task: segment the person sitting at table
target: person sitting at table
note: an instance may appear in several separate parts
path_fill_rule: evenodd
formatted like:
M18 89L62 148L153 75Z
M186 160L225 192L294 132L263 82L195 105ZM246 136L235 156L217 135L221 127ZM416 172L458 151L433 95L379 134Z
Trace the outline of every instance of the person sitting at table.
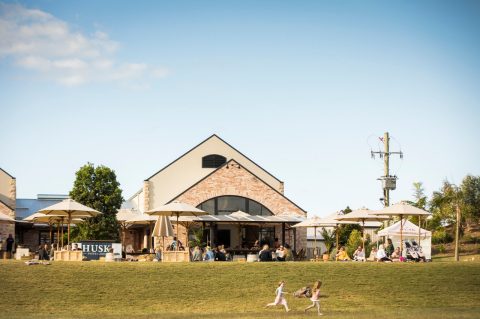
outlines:
M336 255L336 260L339 261L349 261L351 260L346 251L345 252L345 247L342 246Z
M194 251L193 249L192 260L193 262L200 261L202 261L202 252L199 246L195 246Z
M46 244L40 246L39 253L39 260L50 260L48 245L48 244L44 243Z
M225 252L222 245L218 246L217 247L215 250L215 260L218 261L225 261L227 260Z
M210 247L208 246L207 245L206 250L203 260L206 261L211 262L215 261L215 257L214 253Z
M285 253L284 246L280 245L276 251L276 257L277 255L276 260L279 261L285 261Z
M358 246L357 250L353 253L353 257L354 261L365 261L365 252L364 252L362 247L360 246Z
M377 259L376 254L377 256L377 248L375 247L373 247L369 256L367 260L370 261L376 261Z
M377 262L389 262L393 261L391 259L387 257L384 246L387 246L387 244L383 244L385 245L380 245L378 250L377 253Z
M170 245L170 250L173 251L177 250L177 244L179 249L180 251L180 247L183 247L183 243L182 245L181 241L177 240L177 237L173 237L173 240L171 244Z
M385 249L385 254L386 252L387 257L391 258L391 256L395 250L394 246L392 242L392 239L388 238L387 241Z
M263 262L267 262L272 261L272 254L270 250L268 245L266 243L263 247L263 248L259 253L259 261Z
M390 257L392 260L393 261L400 261L401 252L400 251L400 247L396 247L394 251L391 255Z
M259 240L257 240L253 243L255 244L251 247L251 250L260 250L260 247Z
M287 261L292 261L294 260L293 253L289 244L285 244L284 247L284 260Z

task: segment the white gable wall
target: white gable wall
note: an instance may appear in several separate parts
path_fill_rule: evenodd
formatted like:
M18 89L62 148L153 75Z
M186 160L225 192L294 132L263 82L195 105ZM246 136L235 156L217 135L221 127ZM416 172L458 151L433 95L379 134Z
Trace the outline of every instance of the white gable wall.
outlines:
M242 165L260 178L273 188L283 193L283 187L282 183L220 139L215 135L210 138L160 172L149 179L149 205L150 209L163 205L215 170L215 168L202 168L202 158L207 155L216 154L226 157L227 161L233 159Z

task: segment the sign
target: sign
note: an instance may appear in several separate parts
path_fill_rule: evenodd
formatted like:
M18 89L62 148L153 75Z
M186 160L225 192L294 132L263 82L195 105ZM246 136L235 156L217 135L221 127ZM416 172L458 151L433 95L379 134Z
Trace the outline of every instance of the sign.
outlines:
M115 243L111 241L81 241L81 249L83 253L83 257L87 260L98 260L102 257L105 257L108 252L112 251L115 257L120 256L121 258L121 244Z

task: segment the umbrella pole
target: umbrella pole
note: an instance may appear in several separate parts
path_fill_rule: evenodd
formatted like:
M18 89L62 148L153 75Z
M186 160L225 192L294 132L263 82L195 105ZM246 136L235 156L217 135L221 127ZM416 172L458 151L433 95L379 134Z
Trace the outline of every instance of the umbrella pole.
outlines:
M400 256L403 256L403 215L400 215L401 228L400 231Z
M52 231L53 223L49 223L49 237L50 245L52 245Z
M64 219L62 216L61 223L61 246L63 250L64 244L64 229L63 225L64 227L63 220Z
M317 248L316 233L317 235L316 228L317 228L315 225L314 230L314 252L313 250L314 254L314 255L315 260L317 256Z
M57 244L55 249L58 250L59 250L60 238L60 221L57 221Z
M365 230L364 225L365 221L363 218L362 223L362 248L365 255Z
M179 226L178 222L179 218L179 214L177 212L177 216L176 231L176 236L177 240L176 245L176 250L178 253L179 249L179 243L178 234Z
M338 253L339 238L338 225L338 224L336 226L336 247Z
M71 214L69 211L68 216L68 222L67 229L68 233L67 238L67 244L69 247L68 251L69 249L70 251L70 230L71 218Z
M420 225L421 227L421 217L422 216L418 215L418 220L419 218L418 223L419 230L418 235L418 245L420 245L421 230Z

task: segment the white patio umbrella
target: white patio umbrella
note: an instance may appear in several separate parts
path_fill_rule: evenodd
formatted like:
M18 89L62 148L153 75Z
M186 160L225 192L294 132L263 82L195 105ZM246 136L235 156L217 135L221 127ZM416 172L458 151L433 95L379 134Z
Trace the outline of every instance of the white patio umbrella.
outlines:
M122 232L122 251L125 251L125 238L126 230L129 225L128 220L136 217L138 214L136 210L132 208L133 209L127 209L123 208L125 209L120 209L117 211L116 218L121 228Z
M176 233L177 241L178 239L178 225L180 216L196 216L207 215L208 213L193 206L185 203L177 202L179 201L175 201L170 203L156 208L148 211L145 213L152 215L159 216L176 217L177 224ZM177 243L176 250L178 250L178 245Z
M126 222L130 225L147 225L149 228L151 234L152 232L152 228L153 224L157 221L157 218L153 216L146 214L137 214L131 218L126 220ZM151 240L148 240L148 243L147 248L150 248L151 244Z
M336 236L336 248L338 251L339 241L339 234L338 229L339 225L352 224L358 224L358 222L354 221L341 221L337 219L336 218L343 215L339 214L339 212L336 212L324 218L322 218L321 222L323 223L322 227L333 227L335 228Z
M162 249L165 250L165 245L164 243L165 237L170 237L174 235L174 233L172 225L169 217L165 216L158 216L157 223L156 221L155 226L153 230L152 237L162 237Z
M66 216L58 215L46 215L42 213L37 212L23 219L25 221L41 223L46 223L49 225L49 229L50 243L52 243L52 226L57 223L57 240L60 240L60 224L62 224L62 232L61 243L63 247L63 223ZM71 224L77 224L83 222L84 220L80 218L74 218L71 220Z
M373 213L374 214L390 216L399 216L401 222L403 219L403 217L410 216L418 216L419 218L422 216L427 216L432 215L426 211L409 204L403 201L384 208ZM400 249L403 253L403 223L401 223L400 232L400 239L401 245ZM419 244L420 242L420 226L419 228Z
M375 215L371 213L374 212L366 208L362 208L360 209L354 210L351 212L341 216L338 216L336 219L340 221L353 221L362 223L362 246L364 252L365 250L365 221L378 221L376 222L384 221L390 219L390 216Z
M37 212L47 215L66 216L67 218L68 232L67 243L69 246L70 240L70 225L72 221L72 217L85 218L94 217L102 213L98 211L86 206L79 203L71 199L66 199L58 203L50 206L40 210Z
M299 228L309 228L313 227L314 229L314 254L315 258L318 254L317 249L317 227L321 227L324 226L325 228L325 224L323 223L321 218L317 216L313 216L312 218L309 218L303 221L292 226L292 227ZM327 227L329 226L333 226L331 225L327 225Z

